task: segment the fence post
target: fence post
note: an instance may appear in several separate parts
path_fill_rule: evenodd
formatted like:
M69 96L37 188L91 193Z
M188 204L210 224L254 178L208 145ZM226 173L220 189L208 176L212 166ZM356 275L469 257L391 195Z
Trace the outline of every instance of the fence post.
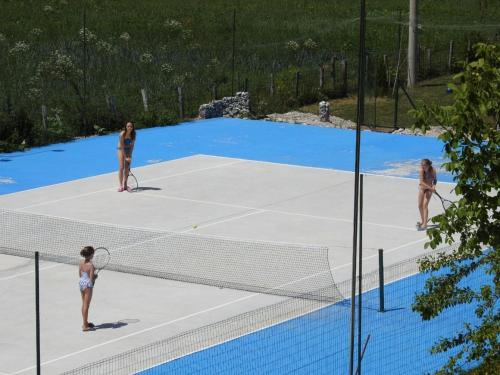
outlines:
M35 302L36 336L36 361L37 375L41 375L41 361L40 338L40 304L39 281L39 253L37 250L35 253Z
M178 95L179 109L180 119L183 119L184 117L184 102L183 91L181 86L178 86L177 89Z
M452 73L453 63L454 43L454 42L452 39L449 44L448 64L448 73Z
M322 89L324 88L324 67L321 65L319 68L319 88Z
M432 51L429 47L426 51L427 61L427 77L430 77L432 68Z
M142 98L145 112L148 112L148 103L147 90L144 88L142 88L141 91Z
M345 59L343 59L340 64L340 67L342 79L342 87L341 92L342 90L342 95L345 96L347 95L348 87L348 79L347 64L347 60Z
M384 270L383 253L383 249L378 249L379 274L379 312L385 312L384 301Z
M299 94L299 90L301 74L299 70L297 73L296 71L295 88L295 97L298 98Z
M391 86L391 82L390 71L388 61L388 57L385 53L383 56L383 61L385 72L385 77L387 84L387 90L389 91Z
M331 68L332 88L335 89L336 81L336 58L334 55L331 60Z
M469 38L467 45L466 55L465 59L465 63L468 64L471 56L472 51L471 46L471 41Z
M42 105L41 108L42 120L42 124L44 133L43 135L44 139L45 139L47 132L47 107L44 105Z

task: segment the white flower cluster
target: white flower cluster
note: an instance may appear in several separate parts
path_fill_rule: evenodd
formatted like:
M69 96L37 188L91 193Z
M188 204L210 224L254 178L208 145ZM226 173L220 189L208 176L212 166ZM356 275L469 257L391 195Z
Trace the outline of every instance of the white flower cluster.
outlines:
M124 41L127 42L131 39L130 34L127 32L123 32L120 36L119 38Z
M291 51L296 51L300 48L299 43L293 40L286 42L286 48Z
M168 63L163 63L160 68L161 72L166 73L164 74L169 74L173 72L174 71L174 67L170 64Z
M104 52L110 55L116 54L117 52L116 48L110 43L102 40L98 40L96 44L96 47L99 52Z
M309 50L313 50L318 48L318 44L310 38L304 42L304 48Z
M85 42L90 43L96 40L97 38L97 36L87 28L84 30L82 27L79 31L79 35L81 40L84 41L84 37L86 38Z
M31 34L35 36L39 36L44 32L39 28L34 28L31 30Z
M163 24L163 26L169 30L174 31L178 31L182 30L182 26L181 22L177 21L178 20L168 19L170 20L166 20Z
M9 54L13 55L20 54L21 54L28 51L30 49L30 45L27 43L23 41L19 41L15 43L14 47L13 47L9 50Z
M146 64L151 64L153 61L153 55L150 53L143 53L140 57L139 59L141 63Z

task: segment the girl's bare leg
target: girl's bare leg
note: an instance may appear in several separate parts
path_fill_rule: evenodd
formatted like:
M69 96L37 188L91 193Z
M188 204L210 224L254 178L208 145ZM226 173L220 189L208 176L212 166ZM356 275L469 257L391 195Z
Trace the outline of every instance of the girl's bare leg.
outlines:
M82 307L83 326L82 328L83 330L87 330L89 328L88 317L89 308L92 297L93 288L86 288L82 293L83 300Z
M428 190L426 190L424 194L423 201L423 220L425 220L422 225L425 229L426 228L428 220L428 206L432 195L432 191Z
M122 188L123 188L123 181L124 173L123 175L124 167L124 158L122 153L119 149L117 153L119 164L118 176L119 180L119 187Z
M425 193L420 189L419 188L418 199L418 206L420 214L421 221L420 222L421 226L424 226L426 223L426 221L424 221L424 203Z

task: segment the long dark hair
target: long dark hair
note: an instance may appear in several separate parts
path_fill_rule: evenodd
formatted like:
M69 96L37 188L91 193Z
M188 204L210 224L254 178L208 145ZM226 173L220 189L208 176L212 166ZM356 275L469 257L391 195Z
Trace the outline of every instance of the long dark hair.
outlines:
M133 129L130 134L131 138L131 139L135 141L136 137L136 135L135 126L133 122L130 121L126 123L125 124L122 129L124 132L125 135L127 131L127 127L128 123L132 124L133 128Z

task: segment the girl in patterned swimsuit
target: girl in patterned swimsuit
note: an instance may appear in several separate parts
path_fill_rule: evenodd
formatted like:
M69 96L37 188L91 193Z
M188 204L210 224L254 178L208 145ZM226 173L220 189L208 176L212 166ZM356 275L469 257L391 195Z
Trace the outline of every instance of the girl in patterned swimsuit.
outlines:
M81 250L80 254L84 259L80 261L79 268L79 288L81 293L82 303L82 313L83 323L82 330L87 331L91 330L95 327L93 323L88 322L88 313L93 291L94 282L98 275L94 273L94 267L92 260L94 253L94 248L91 246L86 246Z
M119 140L117 148L117 153L119 164L119 169L118 173L119 181L119 185L118 192L121 192L125 190L130 191L127 186L127 182L129 171L129 167L131 163L132 156L132 152L134 147L136 135L134 124L132 122L128 122L125 126L120 133Z
M432 194L435 190L435 186L437 181L435 169L432 166L432 162L428 159L422 159L420 171L419 176L419 182L418 205L419 210L421 218L421 222L417 222L417 230L427 230L428 214L428 207Z

